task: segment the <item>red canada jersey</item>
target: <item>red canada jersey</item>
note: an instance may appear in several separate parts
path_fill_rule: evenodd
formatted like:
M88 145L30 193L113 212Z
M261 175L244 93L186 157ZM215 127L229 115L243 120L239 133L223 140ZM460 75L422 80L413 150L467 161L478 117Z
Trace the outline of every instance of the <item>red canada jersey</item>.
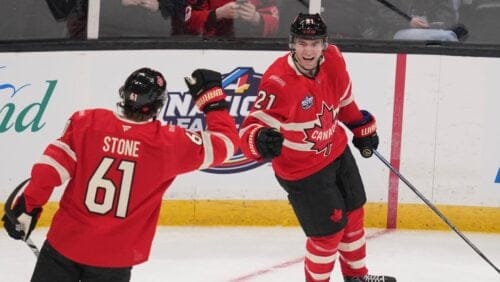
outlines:
M273 158L272 164L276 174L281 178L288 180L297 180L313 174L326 166L334 160L344 151L347 144L347 134L339 122L352 123L362 119L362 115L352 96L351 89L351 81L347 71L345 62L339 49L335 45L330 45L323 53L318 73L313 79L305 76L298 71L293 60L292 53L279 58L267 69L262 78L257 98L249 115L245 120L240 131L242 139L241 149L247 157L257 160L262 159L255 146L255 140L258 130L263 127L270 127L278 129L284 136L283 148L280 156Z
M82 264L101 267L127 267L143 262L148 259L164 193L175 178L179 174L219 164L231 157L238 148L238 137L234 121L227 111L212 111L206 114L207 131L193 132L177 126L163 125L158 121L135 123L120 117L112 111L101 109L93 109L73 113L62 137L48 145L40 159L32 168L31 179L25 190L27 209L43 206L48 200L54 188L68 181L46 238L52 246L63 255L72 260Z

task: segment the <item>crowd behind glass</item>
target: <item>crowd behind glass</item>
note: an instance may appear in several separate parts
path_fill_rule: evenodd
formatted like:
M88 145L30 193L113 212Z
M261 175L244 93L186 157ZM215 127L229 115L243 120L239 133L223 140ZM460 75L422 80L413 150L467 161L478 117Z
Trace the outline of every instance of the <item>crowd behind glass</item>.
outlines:
M90 5L99 4L98 14L93 13L89 14L89 0L2 0L0 11L0 41L59 39L87 40L87 25L91 22L98 25L96 38L164 38L171 37L195 39L270 38L287 38L291 21L300 12L308 12L309 0L109 0L93 1ZM330 39L395 40L422 40L459 42L467 44L500 44L500 0L323 0L321 4L321 14L328 26Z

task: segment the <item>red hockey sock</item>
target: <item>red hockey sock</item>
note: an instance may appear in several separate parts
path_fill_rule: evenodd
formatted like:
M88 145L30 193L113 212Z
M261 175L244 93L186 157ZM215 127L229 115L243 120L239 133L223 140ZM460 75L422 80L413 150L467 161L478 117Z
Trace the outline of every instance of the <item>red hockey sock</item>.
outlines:
M357 277L366 275L368 272L365 262L366 252L366 248L364 226L364 211L362 207L347 214L348 220L347 224L344 230L343 236L339 245L340 263L343 275L348 276Z
M306 244L306 251L307 251L304 264L306 280L308 282L326 282L330 280L330 275L333 269L335 261L338 256L337 248L342 237L343 232L341 231L332 235L320 237L308 237Z

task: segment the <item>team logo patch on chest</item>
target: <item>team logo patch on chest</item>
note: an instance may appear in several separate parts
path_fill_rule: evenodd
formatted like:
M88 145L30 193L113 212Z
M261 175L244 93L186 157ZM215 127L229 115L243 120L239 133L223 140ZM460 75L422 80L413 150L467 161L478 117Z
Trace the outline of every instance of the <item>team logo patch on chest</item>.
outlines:
M301 101L301 105L302 109L306 110L312 107L314 100L313 96L309 95L308 95Z
M337 122L336 118L336 113L333 108L328 107L324 102L321 113L317 114L317 118L315 123L313 127L304 129L305 139L303 140L312 144L311 149L319 153L323 152L326 157L330 154L332 145L333 137L336 128Z

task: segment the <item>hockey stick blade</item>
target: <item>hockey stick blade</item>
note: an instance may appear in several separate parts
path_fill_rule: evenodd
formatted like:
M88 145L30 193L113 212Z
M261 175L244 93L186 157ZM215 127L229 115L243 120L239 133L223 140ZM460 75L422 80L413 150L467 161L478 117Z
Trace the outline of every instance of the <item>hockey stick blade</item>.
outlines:
M14 215L12 209L12 204L14 201L19 192L26 184L30 179L30 177L19 184L12 192L9 196L4 206L4 210L5 214L10 221L15 225L17 229L20 224L16 217ZM34 244L30 238L23 240L31 250L37 258L39 255L39 251L38 247Z
M438 208L434 205L424 196L420 193L418 189L414 186L397 170L376 150L373 150L373 154L379 158L392 172L398 176L401 181L402 181L426 204L430 207L432 211L437 214L440 219L442 220L458 235L481 257L500 274L499 268L490 261L471 241L450 222L448 218L443 215Z

